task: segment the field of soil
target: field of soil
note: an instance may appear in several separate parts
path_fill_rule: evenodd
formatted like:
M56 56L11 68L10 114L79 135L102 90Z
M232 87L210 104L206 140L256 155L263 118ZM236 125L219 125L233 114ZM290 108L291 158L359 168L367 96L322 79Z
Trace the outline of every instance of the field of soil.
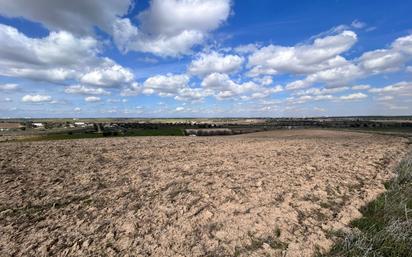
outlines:
M19 123L5 122L0 122L0 128L7 129L17 129L23 126Z
M358 209L384 191L383 182L393 177L392 168L407 150L406 139L373 134L315 130L294 131L279 131L224 137L147 137L113 138L34 142L0 143L0 256L310 256L331 246L332 240L328 237L329 231L342 228L359 215Z

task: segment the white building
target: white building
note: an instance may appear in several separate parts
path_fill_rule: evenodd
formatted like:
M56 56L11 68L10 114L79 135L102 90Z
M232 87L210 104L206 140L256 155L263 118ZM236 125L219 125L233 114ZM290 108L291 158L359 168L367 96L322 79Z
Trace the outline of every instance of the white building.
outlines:
M87 125L83 122L76 122L73 124L77 127L84 127Z
M44 128L44 124L42 123L32 123L32 127L33 126L37 128Z

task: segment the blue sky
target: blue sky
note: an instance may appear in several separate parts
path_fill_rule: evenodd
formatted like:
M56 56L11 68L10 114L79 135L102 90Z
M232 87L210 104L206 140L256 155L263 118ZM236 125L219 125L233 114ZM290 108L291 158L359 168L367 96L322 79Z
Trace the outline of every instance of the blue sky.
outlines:
M117 0L69 0L0 1L0 117L255 117L375 115L412 115L412 18L412 4L407 1L325 0L298 1L242 0L155 0L147 1Z

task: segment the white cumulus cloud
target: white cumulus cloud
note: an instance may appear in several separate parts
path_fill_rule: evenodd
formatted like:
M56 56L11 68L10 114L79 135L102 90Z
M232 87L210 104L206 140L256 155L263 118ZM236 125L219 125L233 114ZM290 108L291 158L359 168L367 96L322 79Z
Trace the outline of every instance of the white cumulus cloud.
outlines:
M369 92L379 94L395 94L407 95L412 96L412 82L402 81L400 82L383 87L379 88L373 88L369 89Z
M64 92L70 94L92 95L109 95L110 93L102 88L98 88L88 87L81 85L72 85L65 88Z
M132 83L134 80L134 75L130 70L119 65L110 60L106 59L105 60L102 65L98 66L81 76L80 81L82 83L94 86L103 87L119 87L122 85Z
M0 91L15 91L19 89L19 85L17 84L9 83L5 83L7 84L0 84Z
M184 74L180 74L176 75L172 74L165 75L159 75L148 78L144 83L144 88L143 92L146 94L151 94L156 93L162 96L172 96L178 93L179 89L186 88L188 85L190 77Z
M258 98L263 98L275 93L283 91L283 87L279 85L271 88L265 87L252 81L240 83L233 81L227 74L217 73L212 73L203 79L201 84L208 94L211 95L220 100L239 97L241 99L246 100Z
M370 89L370 85L354 85L356 86L352 86L352 90L365 90Z
M89 97L85 97L85 101L88 102L100 102L101 100L101 98L100 97L92 96L87 96Z
M119 48L124 52L131 51L136 51L149 52L161 56L177 56L190 53L193 46L201 43L209 33L219 27L229 17L231 5L231 0L152 0L148 9L147 9L138 14L139 26L135 26L128 18L118 19L113 26L113 34L114 40Z
M134 77L130 70L119 65L109 58L103 58L99 56L101 51L99 42L95 39L89 36L81 37L77 37L66 31L52 32L47 36L42 38L32 38L28 37L14 28L9 26L0 24L0 42L2 42L2 47L0 47L0 75L9 77L26 78L33 80L44 81L55 83L62 83L68 80L81 80L82 83L100 87L119 87L124 84L132 82Z
M38 95L26 95L21 98L22 102L42 103L46 102L50 102L52 101L52 97L48 95L42 95L36 94Z
M341 100L354 100L363 99L369 97L365 94L361 93L356 93L352 94L343 96L340 97Z
M202 53L194 60L193 60L188 69L189 73L196 75L205 76L212 73L231 73L237 71L241 66L243 62L243 58L237 55L224 55L217 52L212 52L210 53Z
M397 39L391 44L390 48L384 49L379 49L362 54L358 61L361 68L368 74L378 74L380 73L397 71L403 68L407 62L412 59L412 35L408 35Z
M338 58L340 54L345 52L351 48L357 41L357 35L351 31L344 31L338 34L315 39L312 44L300 45L289 47L275 45L271 45L260 48L251 55L248 60L248 66L251 67L250 75L255 76L263 74L269 75L273 75L285 73L306 74L322 70L342 64L343 59L342 57Z

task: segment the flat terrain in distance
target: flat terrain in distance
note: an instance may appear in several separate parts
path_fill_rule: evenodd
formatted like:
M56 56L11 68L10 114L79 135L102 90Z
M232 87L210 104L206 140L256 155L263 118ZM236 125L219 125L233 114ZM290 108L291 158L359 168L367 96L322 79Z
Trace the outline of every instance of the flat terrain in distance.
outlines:
M225 137L147 137L91 139L56 141L2 143L0 150L0 256L101 256L311 256L319 249L327 249L333 242L328 236L329 231L345 227L353 219L359 217L359 208L384 191L383 182L393 177L392 168L407 150L407 139L373 134L318 130L298 130L294 131L276 131Z

